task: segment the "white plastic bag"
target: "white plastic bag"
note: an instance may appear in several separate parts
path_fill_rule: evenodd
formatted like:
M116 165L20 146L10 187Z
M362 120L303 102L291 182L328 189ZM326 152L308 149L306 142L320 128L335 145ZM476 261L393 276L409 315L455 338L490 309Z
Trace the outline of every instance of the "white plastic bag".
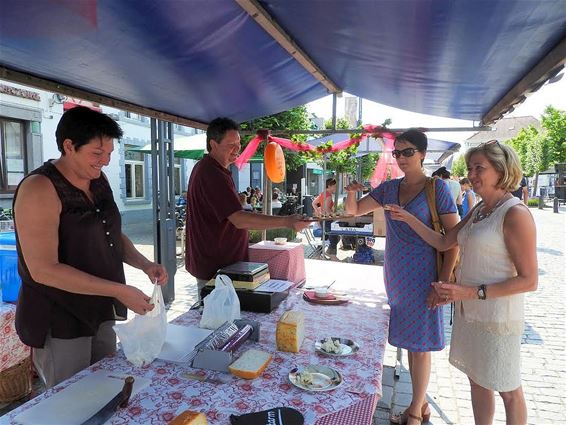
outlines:
M221 326L224 322L240 319L240 303L237 295L231 280L227 275L217 275L215 282L215 289L203 299L204 307L202 316L199 327L214 330Z
M165 341L167 328L167 317L161 287L155 283L152 297L150 303L154 304L154 308L144 315L137 315L130 321L126 323L117 324L113 327L119 339L126 358L133 364L139 367L145 364L151 363L159 354Z

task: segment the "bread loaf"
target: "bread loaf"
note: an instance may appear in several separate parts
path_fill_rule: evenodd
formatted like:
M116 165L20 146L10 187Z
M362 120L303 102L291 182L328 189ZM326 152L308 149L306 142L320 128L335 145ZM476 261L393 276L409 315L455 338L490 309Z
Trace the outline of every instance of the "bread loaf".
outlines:
M204 413L186 410L180 414L173 419L168 425L208 425L207 419Z
M277 349L281 351L298 353L305 336L304 321L304 314L299 311L287 311L282 315L277 324L276 333L276 339Z
M255 379L266 369L272 358L271 354L260 350L250 349L245 352L234 362L229 367L229 369L232 374L238 377L246 379Z

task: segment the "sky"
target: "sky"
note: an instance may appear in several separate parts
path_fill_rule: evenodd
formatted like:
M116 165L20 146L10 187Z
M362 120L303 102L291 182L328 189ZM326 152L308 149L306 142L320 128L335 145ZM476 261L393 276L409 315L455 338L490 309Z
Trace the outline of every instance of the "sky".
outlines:
M367 124L373 124L378 125L388 118L392 120L391 128L425 127L429 128L440 127L471 127L475 123L471 121L446 118L410 112L372 102L364 99L362 105L362 123ZM566 75L559 81L552 84L546 84L536 92L532 94L507 117L532 116L539 119L547 105L552 105L558 109L566 110ZM330 119L332 115L332 96L328 96L306 105L307 109L319 117ZM440 133L430 132L426 134L431 138L452 141L460 143L474 134L473 132L446 132ZM337 117L344 117L344 99L338 99L337 106Z

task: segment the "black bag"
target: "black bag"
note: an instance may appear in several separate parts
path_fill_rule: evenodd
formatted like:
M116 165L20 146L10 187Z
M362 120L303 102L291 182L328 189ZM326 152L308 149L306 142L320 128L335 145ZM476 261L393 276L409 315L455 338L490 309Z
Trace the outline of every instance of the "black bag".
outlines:
M304 417L300 412L292 408L286 407L278 407L263 411L236 416L237 415L230 415L230 425L304 425Z

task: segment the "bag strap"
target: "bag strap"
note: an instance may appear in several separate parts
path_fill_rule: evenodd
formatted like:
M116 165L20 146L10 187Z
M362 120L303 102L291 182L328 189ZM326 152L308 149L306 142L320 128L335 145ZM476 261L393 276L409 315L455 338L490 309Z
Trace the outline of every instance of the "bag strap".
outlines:
M442 223L441 223L436 206L436 200L435 179L431 178L428 178L425 184L425 192L429 209L431 214L432 226L435 231L442 234L443 228Z

